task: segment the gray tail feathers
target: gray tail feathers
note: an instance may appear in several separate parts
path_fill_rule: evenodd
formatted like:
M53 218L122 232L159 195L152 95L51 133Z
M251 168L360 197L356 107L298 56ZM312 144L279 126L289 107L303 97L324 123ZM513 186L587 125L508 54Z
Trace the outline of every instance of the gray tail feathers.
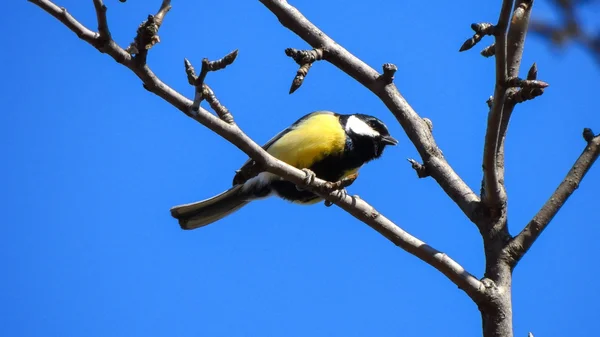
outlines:
M178 220L182 229L189 230L205 226L223 218L228 215L233 213L249 203L253 198L241 190L243 185L237 185L232 188L214 197L193 203L176 206L170 209L171 215Z

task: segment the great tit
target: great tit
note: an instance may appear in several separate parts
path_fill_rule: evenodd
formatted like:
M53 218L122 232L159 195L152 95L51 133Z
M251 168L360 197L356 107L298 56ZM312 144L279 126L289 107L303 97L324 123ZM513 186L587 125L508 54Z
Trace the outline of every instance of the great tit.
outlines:
M362 114L343 115L328 111L316 111L301 118L267 142L263 147L269 154L282 161L297 168L310 170L319 178L333 182L356 173L362 165L381 156L386 145L395 145L399 142L390 135L384 123L375 117ZM238 210L252 201L274 195L295 203L304 204L313 204L323 200L319 196L277 176L261 169L251 158L236 173L233 179L233 187L217 196L194 203L181 205L171 208L171 215L178 220L182 229L195 229L212 223Z

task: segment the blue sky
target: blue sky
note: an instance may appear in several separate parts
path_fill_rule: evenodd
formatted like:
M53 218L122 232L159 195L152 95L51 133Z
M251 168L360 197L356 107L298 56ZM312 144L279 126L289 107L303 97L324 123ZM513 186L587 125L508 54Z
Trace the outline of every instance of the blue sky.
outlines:
M3 221L0 252L5 277L0 278L0 335L8 336L407 336L479 336L481 324L477 306L439 272L405 252L336 207L301 207L274 199L253 203L227 219L196 231L182 231L169 213L170 206L206 198L229 187L233 173L247 158L242 152L142 88L141 82L130 72L77 38L60 23L29 2L8 2L1 25L4 41L0 141ZM364 167L350 192L361 196L406 230L447 253L480 278L484 265L480 233L431 179L418 179L405 159L418 154L383 103L356 82L326 62L315 64L303 85L293 96L287 93L297 65L283 54L286 47L307 48L306 44L284 27L257 1L176 1L160 32L161 42L150 52L149 65L167 83L191 98L183 67L184 56L199 66L202 57L219 58L236 48L241 50L235 64L223 71L209 74L207 81L246 132L260 144L304 114L319 109L373 114L386 122L401 144L387 150L383 158ZM418 113L433 120L434 134L448 161L473 189L479 190L487 98L493 91L494 62L477 53L492 40L487 38L471 52L457 53L462 42L473 33L468 26L475 21L496 21L499 5L474 6L469 2L372 1L368 6L358 1L292 1L306 16L346 48L377 69L386 61L397 64L396 85ZM538 63L539 78L552 84L541 98L519 106L511 122L507 147L507 182L511 233L519 231L549 197L583 149L582 127L600 131L596 92L600 69L586 52L575 47L560 53L538 38L529 37L525 51L523 75L534 61ZM600 231L597 225L600 169L597 165L515 271L513 290L515 336L532 331L537 336L593 336L597 331L594 325L600 293L593 284L599 277L595 252ZM159 7L159 1L107 1L112 36L124 47L130 42L140 21ZM92 1L63 0L59 2L88 27L96 27ZM554 17L543 1L536 2L536 17Z

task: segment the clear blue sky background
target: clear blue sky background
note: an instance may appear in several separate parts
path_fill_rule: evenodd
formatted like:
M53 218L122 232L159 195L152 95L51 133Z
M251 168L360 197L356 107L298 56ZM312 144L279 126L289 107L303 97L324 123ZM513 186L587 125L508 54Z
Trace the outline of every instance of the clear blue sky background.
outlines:
M477 306L439 272L398 248L365 225L335 207L301 207L274 199L254 203L219 223L194 231L182 231L169 213L170 206L206 198L229 187L233 173L247 158L243 153L147 91L133 74L80 40L55 19L26 1L9 1L0 24L3 35L0 130L2 213L0 252L3 274L0 280L0 336L346 336L479 336L481 327ZM297 65L283 54L286 47L307 48L306 44L282 26L258 1L175 1L160 33L161 43L150 52L149 64L164 81L191 98L183 67L184 56L199 66L202 57L218 58L238 47L241 53L233 66L208 76L208 81L245 131L261 144L305 113L326 108L342 113L362 112L378 116L386 122L401 144L364 168L358 181L350 188L406 230L453 257L480 278L484 260L479 232L431 179L418 179L405 159L418 153L381 102L356 82L326 62L315 64L302 88L293 95L287 93ZM316 5L315 1L293 1L306 16L341 44L378 70L385 61L398 65L396 84L418 113L433 120L435 137L450 163L474 190L479 190L487 97L492 93L494 61L477 53L492 41L488 39L467 54L457 50L472 33L468 25L477 21L496 21L500 2L480 7L471 2L373 1L368 6L358 1L328 0ZM512 120L507 147L507 179L511 233L519 231L548 198L584 148L581 129L588 126L600 133L597 92L600 70L589 55L577 47L559 53L538 38L529 37L523 63L525 73L534 60L539 66L539 77L552 84L543 97L519 106ZM597 288L598 189L600 185L600 166L596 166L514 273L514 324L516 336L595 336L600 293ZM110 26L115 39L124 46L130 42L139 23L159 6L159 1L107 1ZM92 1L60 0L87 27L96 27ZM538 0L535 10L537 17L554 17L548 5Z

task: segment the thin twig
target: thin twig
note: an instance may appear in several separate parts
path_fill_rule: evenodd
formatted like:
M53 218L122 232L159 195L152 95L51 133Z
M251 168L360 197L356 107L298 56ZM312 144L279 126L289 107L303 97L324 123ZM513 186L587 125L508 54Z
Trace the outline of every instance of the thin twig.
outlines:
M299 89L308 73L313 63L317 61L322 60L324 56L324 50L321 48L316 48L312 50L300 50L292 48L287 48L285 51L286 55L294 59L296 63L300 66L293 80L292 84L290 88L289 93L290 94L294 93L297 89Z
M234 122L233 116L227 108L222 104L220 102L216 97L212 89L206 84L202 84L202 95L206 100L214 111L216 112L220 119L229 124L233 124Z
M185 70L187 75L188 82L195 87L195 95L191 110L191 114L196 114L201 104L202 100L206 99L220 118L230 124L234 122L233 117L227 108L220 104L211 88L204 83L207 74L211 71L217 71L225 68L234 62L238 54L238 50L237 49L222 58L215 61L209 61L206 57L202 61L202 65L201 72L197 77L194 68L188 59L184 59Z
M479 42L480 42L483 37L487 35L493 35L495 31L494 25L490 23L474 23L470 26L476 33L470 38L466 40L460 48L458 52L462 52L470 49L475 46Z
M97 17L98 27L98 32L101 40L107 40L111 39L111 35L109 29L107 21L106 10L107 12L107 7L104 5L102 0L93 0Z
M593 137L589 137L594 133L589 129L585 129L584 134L587 144L583 152L577 160L556 190L540 210L518 235L508 244L506 250L511 259L511 264L513 268L531 247L547 226L577 188L588 171L594 163L600 154L600 135Z
M506 84L508 77L506 59L506 35L510 14L514 0L503 0L502 6L499 18L494 30L495 40L496 81L493 98L492 107L488 116L485 140L483 160L483 170L484 192L482 196L482 200L489 208L494 210L502 208L506 200L506 195L503 187L499 180L496 160L498 139L499 131L506 94Z
M142 64L146 63L147 53L153 46L160 42L158 32L163 22L165 15L171 10L171 0L163 0L159 9L156 15L148 15L148 18L140 24L133 42L125 50L132 55L135 55L135 59L138 63Z
M482 302L485 290L483 284L456 262L443 253L436 250L403 230L378 212L366 202L358 198L347 195L340 196L336 191L326 195L320 194L319 190L329 183L316 177L311 184L310 189L324 198L331 201L358 219L364 222L395 244L429 264L440 271L478 303ZM147 89L162 98L187 115L205 126L230 142L244 152L268 171L277 175L297 185L301 185L306 177L305 172L276 159L265 151L234 124L228 124L200 107L197 114L191 115L190 110L192 102L160 80L150 69L146 64L140 64L136 62L121 48L112 44L107 46L106 53L115 59L121 59L124 52L128 57L122 63L134 72L145 84ZM70 21L63 19L62 10L47 0L32 1L64 23ZM66 25L79 36L86 36L87 29L71 17L76 24ZM94 45L95 39L90 39L90 44Z
M507 34L507 74L509 78L516 78L519 76L520 66L533 5L533 0L518 0L512 15L511 24ZM509 122L516 104L532 99L543 94L543 89L539 88L525 88L521 90L517 90L509 88L507 92L507 99L503 107L499 130L496 160L497 172L499 181L503 183L504 179L505 166L504 157L505 143ZM534 65L535 74L528 74L527 80L537 80L537 66Z

